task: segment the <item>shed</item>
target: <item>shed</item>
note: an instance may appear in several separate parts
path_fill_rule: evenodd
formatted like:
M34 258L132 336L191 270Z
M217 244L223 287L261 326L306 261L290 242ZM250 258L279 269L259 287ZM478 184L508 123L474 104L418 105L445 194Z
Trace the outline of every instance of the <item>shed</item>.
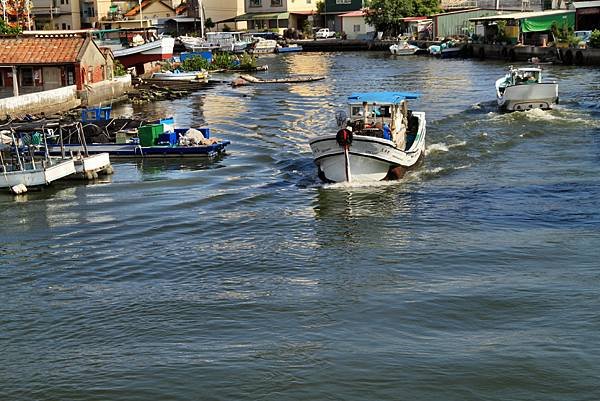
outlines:
M497 14L496 10L475 8L466 10L454 11L445 13L435 14L431 16L433 23L433 38L441 37L441 38L454 35L463 35L467 34L470 27L470 22L473 18L487 16Z
M578 2L573 2L573 6L575 9L576 16L575 17L575 30L589 30L600 29L600 1L580 1Z
M508 38L515 42L520 39L522 43L530 42L539 36L538 34L551 31L552 25L556 23L559 27L565 25L569 28L574 28L575 22L575 10L548 10L550 11L532 12L522 12L502 14L484 17L471 18L471 21L488 26L499 21L506 21L506 26L505 33ZM489 35L486 30L486 37Z
M367 33L376 31L374 27L366 23L364 16L364 10L357 10L355 11L348 12L339 15L340 21L340 25L341 29L346 35L346 39L357 39L362 38L367 36Z

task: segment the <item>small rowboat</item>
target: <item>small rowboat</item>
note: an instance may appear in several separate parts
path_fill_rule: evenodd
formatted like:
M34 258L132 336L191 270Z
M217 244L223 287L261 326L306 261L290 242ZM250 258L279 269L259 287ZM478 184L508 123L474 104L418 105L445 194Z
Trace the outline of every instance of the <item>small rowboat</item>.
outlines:
M297 83L310 82L322 80L326 77L323 76L301 75L291 77L281 78L267 79L263 79L257 78L253 76L244 74L240 76L232 82L232 86L240 86L250 84L261 84L284 83Z

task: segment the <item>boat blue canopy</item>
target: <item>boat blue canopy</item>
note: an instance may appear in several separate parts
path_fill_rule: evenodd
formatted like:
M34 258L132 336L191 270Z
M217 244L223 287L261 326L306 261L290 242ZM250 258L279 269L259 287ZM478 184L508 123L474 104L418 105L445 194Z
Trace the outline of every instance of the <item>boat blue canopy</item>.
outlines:
M348 98L348 103L361 103L366 102L370 104L398 104L406 99L416 99L420 97L419 93L407 92L369 92L365 93L355 93L351 94Z

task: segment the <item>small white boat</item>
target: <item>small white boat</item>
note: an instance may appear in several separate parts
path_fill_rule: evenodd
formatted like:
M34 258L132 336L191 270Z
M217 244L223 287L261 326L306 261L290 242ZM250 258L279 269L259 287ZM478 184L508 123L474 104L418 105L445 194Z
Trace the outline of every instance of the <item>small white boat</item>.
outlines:
M194 52L207 51L217 50L220 48L220 44L212 43L207 42L204 38L198 37L183 36L179 36L178 39L188 51Z
M5 161L0 150L0 188L8 189L17 194L26 192L28 187L42 186L47 185L59 179L75 174L76 170L73 158L51 157L47 155L42 159L37 159L27 156L19 151L18 145L15 149L15 158L11 158L11 161ZM13 134L3 131L3 136L11 135L13 144L17 143Z
M410 44L406 41L399 41L398 43L394 44L389 47L390 52L394 55L412 55L416 53L419 49L419 47Z
M350 118L343 112L338 112L336 119L340 128L336 135L322 135L310 141L310 145L319 176L324 182L359 182L398 179L402 178L406 171L416 166L424 156L426 128L425 113L409 111L407 99L416 99L419 95L415 93L395 92L353 93L348 99Z
M163 72L153 73L151 79L162 80L188 81L201 80L206 80L209 76L207 71L182 72L178 70Z
M508 72L504 77L497 80L495 84L498 106L504 111L512 111L525 110L537 108L544 109L551 109L554 104L558 103L558 84L555 82L544 82L542 79L542 72L541 68L534 67L520 68L515 68L511 66Z
M266 39L259 37L253 37L253 41L248 47L248 52L254 54L262 54L275 53L277 46L277 40Z

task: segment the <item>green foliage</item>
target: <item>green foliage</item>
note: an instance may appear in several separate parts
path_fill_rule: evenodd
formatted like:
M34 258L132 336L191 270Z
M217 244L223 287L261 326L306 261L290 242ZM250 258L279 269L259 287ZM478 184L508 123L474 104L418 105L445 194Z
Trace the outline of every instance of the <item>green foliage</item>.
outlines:
M400 33L402 18L414 16L426 16L434 14L440 10L438 4L438 0L366 0L366 4L370 11L365 17L367 23L374 26L377 31L382 31L394 36Z
M127 74L127 72L125 68L122 63L118 60L114 60L113 69L114 76L118 77L119 76L123 76Z
M307 18L303 23L302 26L302 31L306 37L312 35L313 31L313 27L311 23L310 23Z
M205 28L209 30L215 27L215 24L210 17L206 19L204 23Z
M213 55L212 66L213 69L232 69L237 67L236 59L233 55L226 53L218 53Z
M243 53L239 59L240 63L239 68L243 70L252 70L256 68L256 58L253 56L246 53Z
M11 35L20 34L22 31L20 27L12 27L6 24L6 22L2 19L0 19L0 34L6 34Z
M318 14L320 14L324 12L325 6L325 2L321 0L318 0L316 4L316 10Z
M505 20L498 20L496 23L498 31L497 34L497 39L500 43L506 40L506 31L507 21Z
M231 32L232 30L232 29L229 25L225 24L222 29L223 32Z
M182 62L179 68L184 71L193 71L208 70L211 66L209 62L204 58L200 56L194 56L189 58L188 58Z
M589 42L590 47L596 48L600 48L600 30L596 29L592 31Z

